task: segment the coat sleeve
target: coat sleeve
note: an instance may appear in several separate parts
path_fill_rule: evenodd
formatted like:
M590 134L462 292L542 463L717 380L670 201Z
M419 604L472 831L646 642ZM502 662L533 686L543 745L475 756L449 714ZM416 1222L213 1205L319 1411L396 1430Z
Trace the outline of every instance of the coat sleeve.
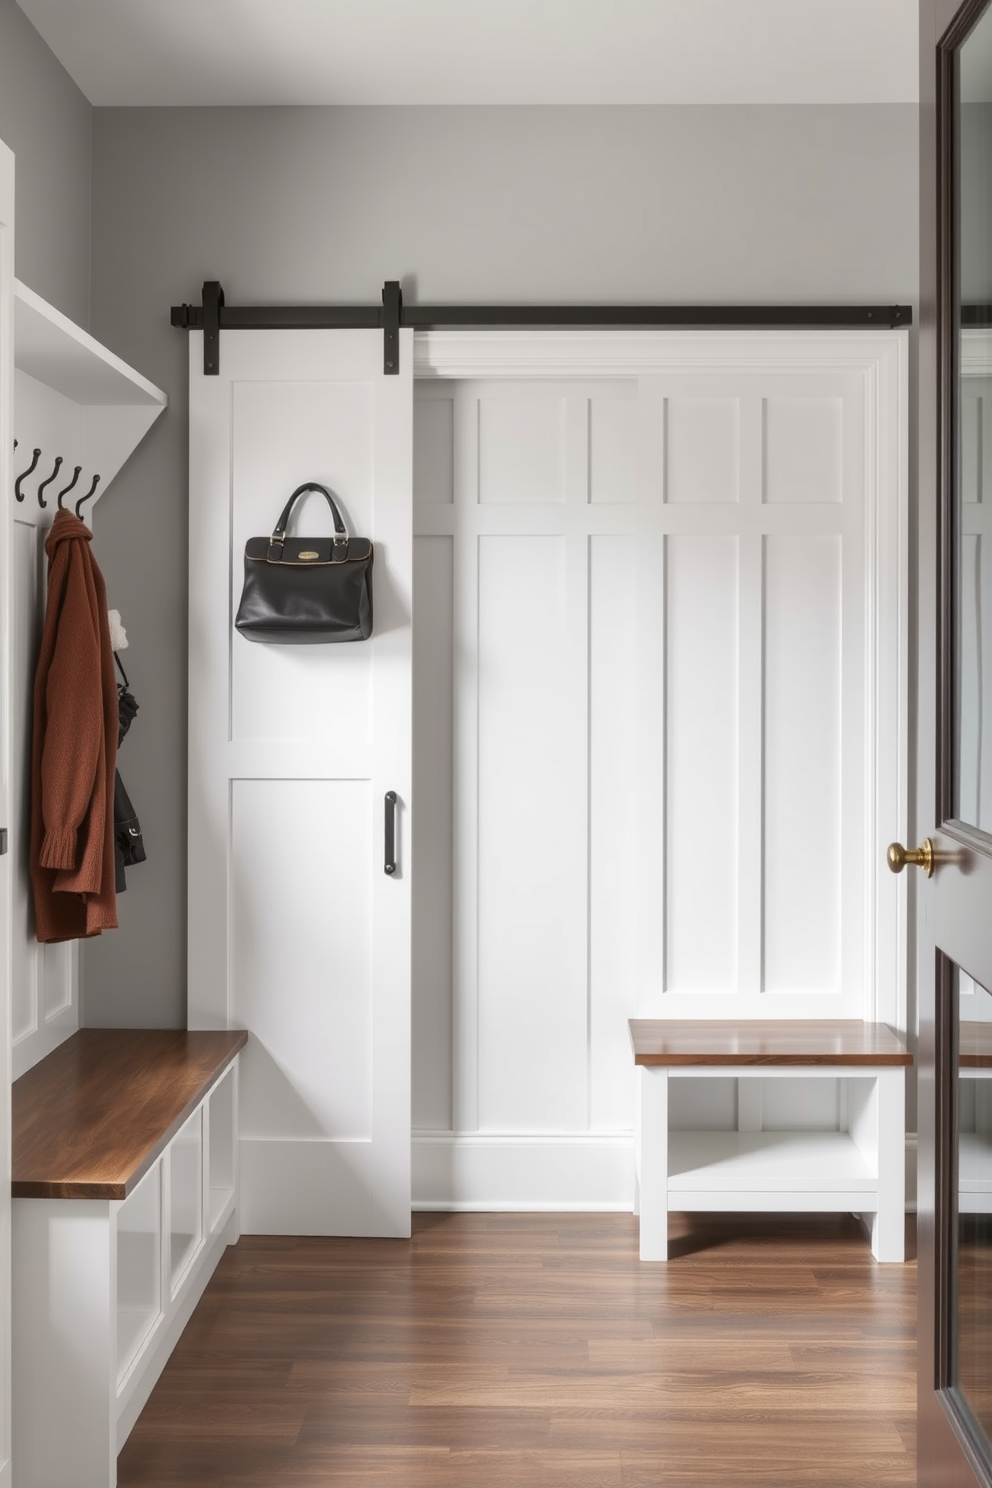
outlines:
M41 761L41 810L43 833L40 854L41 867L72 870L79 867L86 844L80 840L80 829L92 799L103 751L104 718L101 685L100 635L89 603L83 557L76 549L71 555L46 690L46 722ZM100 885L76 884L77 892L95 892Z

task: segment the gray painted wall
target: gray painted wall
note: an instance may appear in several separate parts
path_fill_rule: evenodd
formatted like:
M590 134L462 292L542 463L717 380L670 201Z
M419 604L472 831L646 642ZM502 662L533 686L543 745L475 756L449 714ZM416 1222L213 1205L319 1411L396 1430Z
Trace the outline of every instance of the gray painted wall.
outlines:
M385 278L401 277L408 301L917 301L918 111L910 105L867 107L590 108L99 109L94 112L92 317L94 333L170 393L171 406L98 508L98 555L133 642L125 660L142 710L122 750L121 768L143 823L150 861L131 872L118 932L84 946L84 1017L88 1024L180 1025L185 1013L186 489L186 336L169 328L169 305L198 298L204 278L220 278L230 302L375 302Z
M0 0L0 137L16 155L15 273L29 286L83 327L89 326L92 107L13 0Z

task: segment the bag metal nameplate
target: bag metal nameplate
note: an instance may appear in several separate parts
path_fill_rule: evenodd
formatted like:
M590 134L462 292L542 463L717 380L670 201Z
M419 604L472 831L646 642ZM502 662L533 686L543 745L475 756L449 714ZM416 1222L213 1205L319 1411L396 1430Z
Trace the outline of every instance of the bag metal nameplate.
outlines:
M299 552L297 556L300 561L311 561L319 558L319 553L313 549Z

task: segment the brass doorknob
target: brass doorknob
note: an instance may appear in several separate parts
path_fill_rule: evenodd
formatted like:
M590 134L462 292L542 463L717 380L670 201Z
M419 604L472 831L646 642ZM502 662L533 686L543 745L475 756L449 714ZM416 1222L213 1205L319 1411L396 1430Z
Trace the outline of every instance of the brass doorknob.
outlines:
M926 838L921 846L914 850L907 850L898 842L890 844L887 851L888 866L893 873L900 873L907 864L921 867L926 877L930 879L934 870L934 846L930 839Z

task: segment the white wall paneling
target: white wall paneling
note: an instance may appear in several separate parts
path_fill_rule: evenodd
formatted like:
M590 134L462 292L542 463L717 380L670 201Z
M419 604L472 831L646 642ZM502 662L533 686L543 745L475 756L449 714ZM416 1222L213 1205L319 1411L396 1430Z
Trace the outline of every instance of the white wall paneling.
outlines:
M883 848L904 829L906 812L906 334L764 332L731 334L432 333L418 339L415 401L416 693L417 919L414 946L414 1203L424 1207L631 1207L635 1082L626 1026L628 1016L867 1017L906 1031L902 883L886 872ZM781 1082L765 1111L740 1111L737 1081L702 1087L681 1081L671 1114L674 1127L743 1122L742 1129L844 1130L848 1114L835 1083Z
M189 1026L247 1028L251 1035L243 1057L241 1092L241 1225L246 1232L405 1235L410 1223L410 1022L412 337L404 332L401 376L383 376L381 334L309 331L226 335L220 376L202 376L202 337L191 336L190 613ZM290 491L308 479L328 485L340 499L351 533L375 540L374 632L367 643L308 646L250 644L233 630L247 538L270 532ZM383 873L383 798L388 789L399 793L399 871L391 878ZM296 533L329 533L331 516L322 498L311 494L293 519ZM444 554L435 552L429 578L444 610Z
M75 942L42 946L36 941L27 855L29 838L30 760L34 675L44 611L47 564L44 547L59 492L68 485L78 465L81 473L65 503L75 502L90 490L93 475L102 479L81 515L92 526L94 505L166 405L164 394L24 285L14 283L14 426L18 444L13 463L16 474L28 470L35 447L43 451L34 471L21 482L22 501L11 501L14 610L12 676L15 728L12 767L17 814L11 824L11 851L18 870L13 876L12 993L13 1075L19 1076L71 1034L78 1025L78 949ZM56 456L63 457L57 477L44 489L45 508L37 500L38 485L52 474Z

